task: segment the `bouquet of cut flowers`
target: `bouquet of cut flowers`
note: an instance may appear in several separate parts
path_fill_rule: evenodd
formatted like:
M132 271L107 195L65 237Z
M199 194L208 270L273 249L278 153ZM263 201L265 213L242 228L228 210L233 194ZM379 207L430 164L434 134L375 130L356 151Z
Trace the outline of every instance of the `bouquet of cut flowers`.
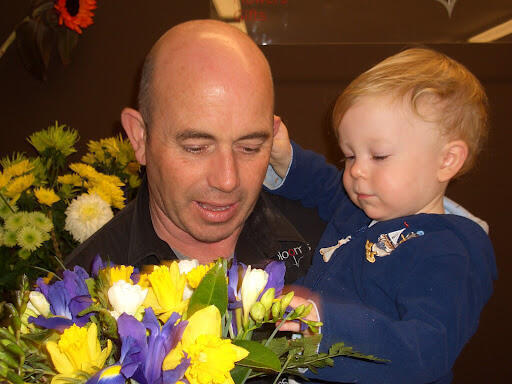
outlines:
M87 154L82 158L82 162L68 163L68 157L76 151L74 146L78 140L78 132L56 123L47 129L31 134L27 140L37 151L38 157L29 157L19 153L0 159L0 268L3 272L0 278L0 292L16 289L16 277L26 273L31 281L61 267L63 256L67 254L113 217L114 213L125 206L126 201L132 199L140 183L139 167L129 142L119 137L115 137L89 142Z
M358 353L340 343L331 347L329 353L317 353L320 335L293 340L286 337L275 338L279 325L266 340L252 340L253 332L263 325L297 321L316 333L321 324L305 319L312 306L288 307L294 292L281 296L285 267L281 262L272 262L264 270L251 268L233 260L229 267L225 259L208 265L200 265L195 261L174 261L164 265L147 267L140 271L130 266L110 266L97 256L90 275L82 268L77 266L51 281L40 278L32 291L24 278L15 303L5 304L4 309L9 315L9 325L0 329L0 377L14 383L121 383L162 384L175 383L204 384L243 383L250 378L271 375L276 376L275 383L282 374L301 376L301 368L317 369L333 363L333 357L342 355L376 361L380 359Z

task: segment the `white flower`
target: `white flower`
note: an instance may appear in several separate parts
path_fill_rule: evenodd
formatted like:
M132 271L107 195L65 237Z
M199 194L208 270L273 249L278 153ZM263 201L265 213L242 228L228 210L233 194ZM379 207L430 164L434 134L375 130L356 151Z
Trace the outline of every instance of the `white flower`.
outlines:
M180 260L178 263L179 270L180 274L186 274L198 266L199 266L199 263L197 259L191 259L187 260Z
M108 295L109 301L113 308L112 315L116 320L123 312L135 317L137 311L144 301L148 292L148 289L142 289L142 287L138 285L133 285L123 280L119 280L113 284L108 291Z
M245 273L241 287L241 295L243 308L244 318L244 322L247 323L250 311L255 302L257 301L258 297L267 284L268 278L268 273L261 269L252 269L249 265Z
M199 266L199 263L197 259L192 259L188 260L180 260L178 263L179 270L181 275L186 274L198 266ZM194 289L187 283L184 288L183 295L183 300L185 300L189 299L192 295L194 291Z
M114 216L111 208L102 198L95 194L83 194L71 202L66 211L65 229L71 233L74 239L82 243L106 223Z
M48 317L50 313L50 305L45 296L41 292L35 291L31 291L29 294L29 301L27 304L27 308L33 311L36 315L43 315L44 317Z

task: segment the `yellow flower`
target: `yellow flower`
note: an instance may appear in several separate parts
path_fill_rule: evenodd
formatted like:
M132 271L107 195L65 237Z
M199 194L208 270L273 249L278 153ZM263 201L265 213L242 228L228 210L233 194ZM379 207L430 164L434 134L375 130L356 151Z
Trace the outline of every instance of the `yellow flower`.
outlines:
M17 200L20 194L27 189L33 184L35 180L32 174L17 177L7 186L6 190L5 195L13 199Z
M131 278L130 278L133 272L134 268L135 267L131 266L119 265L121 266L111 267L110 270L110 286L111 286L116 282L122 280L127 281L125 282L132 283Z
M5 173L0 172L0 189L1 189L6 186L9 181L11 180L11 176Z
M58 176L57 181L62 184L66 184L71 185L78 187L82 187L83 182L82 178L79 175L75 174L64 174L66 175Z
M97 335L97 328L95 323L91 323L88 327L79 327L74 324L63 332L58 342L49 341L46 346L55 368L60 373L52 379L52 384L64 383L67 378L75 378L80 371L82 371L92 375L104 366L105 362L111 351L112 347L111 341L107 339L107 346L102 351Z
M50 206L54 204L56 202L60 200L60 199L55 192L51 189L49 189L41 187L33 191L39 203L44 204Z
M123 191L117 186L104 180L98 182L94 182L92 186L87 191L92 194L95 193L98 195L110 205L116 208L120 209L124 208L125 204L125 199Z
M4 174L7 176L14 177L20 176L30 171L34 168L33 165L30 164L29 160L23 160L19 162L10 166L4 170Z
M152 307L155 313L165 323L173 312L178 312L181 316L187 307L188 301L183 299L183 292L186 282L186 277L180 274L177 262L173 262L170 266L155 266L153 271L148 276L151 285L143 307Z
M230 339L221 339L221 317L218 309L214 306L209 306L194 313L188 320L188 324L177 347L166 356L163 363L163 370L174 369L180 362L185 352L191 360L190 365L184 375L191 384L201 384L212 383L216 384L233 383L230 374L230 370L234 368L234 363L248 356L248 352L244 349L232 344Z
M216 264L212 263L211 263L207 265L200 265L193 269L189 272L186 275L187 281L190 287L194 289L197 288L197 287L207 272Z
M97 176L98 172L91 166L86 164L80 163L72 163L74 164L70 164L69 168L71 169L83 178L86 178L91 179Z

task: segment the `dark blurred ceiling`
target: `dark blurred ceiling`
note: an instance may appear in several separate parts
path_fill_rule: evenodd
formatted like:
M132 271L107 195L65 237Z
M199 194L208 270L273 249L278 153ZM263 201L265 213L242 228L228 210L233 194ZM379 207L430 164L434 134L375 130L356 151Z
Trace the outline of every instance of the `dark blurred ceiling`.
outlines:
M323 43L351 43L421 42L430 43L464 42L473 36L499 24L512 20L512 0L347 0L220 0L239 4L241 8L240 20L244 23L248 33L258 44L300 44ZM512 41L512 33L496 41ZM446 7L453 4L451 17ZM217 17L214 6L212 5L213 17Z

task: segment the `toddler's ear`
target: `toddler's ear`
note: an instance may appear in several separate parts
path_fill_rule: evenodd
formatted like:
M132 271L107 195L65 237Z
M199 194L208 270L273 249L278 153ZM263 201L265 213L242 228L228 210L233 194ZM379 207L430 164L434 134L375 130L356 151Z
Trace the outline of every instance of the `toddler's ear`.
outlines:
M451 141L446 144L445 145L442 150L441 163L438 172L438 180L441 182L447 182L455 176L463 166L468 155L468 147L466 143L462 140L454 140L456 141Z

